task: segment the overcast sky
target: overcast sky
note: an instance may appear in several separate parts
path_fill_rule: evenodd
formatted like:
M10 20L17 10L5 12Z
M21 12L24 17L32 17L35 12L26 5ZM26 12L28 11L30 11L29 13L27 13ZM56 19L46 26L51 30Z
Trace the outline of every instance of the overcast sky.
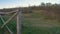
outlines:
M58 3L59 5L60 1L60 0L0 0L0 8L7 8L16 7L20 7L18 6L22 7L32 5L30 6L34 5L38 5L42 2L46 3L50 3L48 2L55 4L53 3Z
M38 5L42 3L40 2L49 3L54 3L52 4L57 3L59 4L60 2L60 0L20 0L20 6L25 6L34 5Z

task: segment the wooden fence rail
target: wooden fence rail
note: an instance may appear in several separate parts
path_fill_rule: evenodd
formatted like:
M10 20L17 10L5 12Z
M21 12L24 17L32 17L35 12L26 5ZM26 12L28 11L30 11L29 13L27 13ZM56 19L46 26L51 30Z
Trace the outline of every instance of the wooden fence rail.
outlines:
M10 33L10 34L14 34L13 33L8 27L6 24L8 24L16 15L17 17L17 33L15 34L21 34L21 15L22 11L18 10L13 10L15 11L7 12L0 12L0 17L3 23L4 24L0 27L3 28L5 26ZM5 22L1 15L4 14L4 15L7 14L12 14L10 13L15 13L6 21Z

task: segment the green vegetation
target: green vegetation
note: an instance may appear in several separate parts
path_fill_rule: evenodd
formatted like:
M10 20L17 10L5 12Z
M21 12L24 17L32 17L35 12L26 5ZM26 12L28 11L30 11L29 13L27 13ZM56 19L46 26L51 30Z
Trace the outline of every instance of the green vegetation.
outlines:
M27 14L23 14L22 19L22 34L60 34L60 24L57 20L53 20L47 19L48 20L44 19L46 17L44 15L36 12L36 13Z
M22 34L60 34L60 23L56 20L44 19L46 17L42 14L40 13L42 12L32 12L34 13L27 14L23 14L22 17L22 26L21 30ZM6 25L8 25L8 26L14 34L16 34L16 17ZM2 17L4 18L3 19L6 21L9 17L9 15L7 18L7 15ZM5 26L1 31L0 29L0 34L4 31L2 30L7 31ZM0 26L3 24L1 20L0 21ZM5 34L7 34L6 31Z

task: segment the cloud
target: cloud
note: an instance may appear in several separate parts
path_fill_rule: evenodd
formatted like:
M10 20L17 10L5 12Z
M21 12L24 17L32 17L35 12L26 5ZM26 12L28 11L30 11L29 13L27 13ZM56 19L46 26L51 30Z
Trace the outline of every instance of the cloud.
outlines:
M36 5L40 5L41 2L48 3L48 2L55 3L60 3L60 0L0 0L0 8L7 8L16 7L20 7L18 6L22 7L25 7L31 5L29 6Z
M55 3L60 3L60 0L19 0L20 2L20 6L26 5L24 6L31 5L38 5L42 2L46 3L50 3L49 2L54 4Z

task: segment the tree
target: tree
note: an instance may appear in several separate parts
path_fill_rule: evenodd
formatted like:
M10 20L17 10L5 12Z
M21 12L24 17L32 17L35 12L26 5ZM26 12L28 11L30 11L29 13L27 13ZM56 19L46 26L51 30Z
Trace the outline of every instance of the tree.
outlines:
M50 3L46 3L46 6L52 6L52 4Z
M41 6L45 6L45 3L43 2L42 1Z

